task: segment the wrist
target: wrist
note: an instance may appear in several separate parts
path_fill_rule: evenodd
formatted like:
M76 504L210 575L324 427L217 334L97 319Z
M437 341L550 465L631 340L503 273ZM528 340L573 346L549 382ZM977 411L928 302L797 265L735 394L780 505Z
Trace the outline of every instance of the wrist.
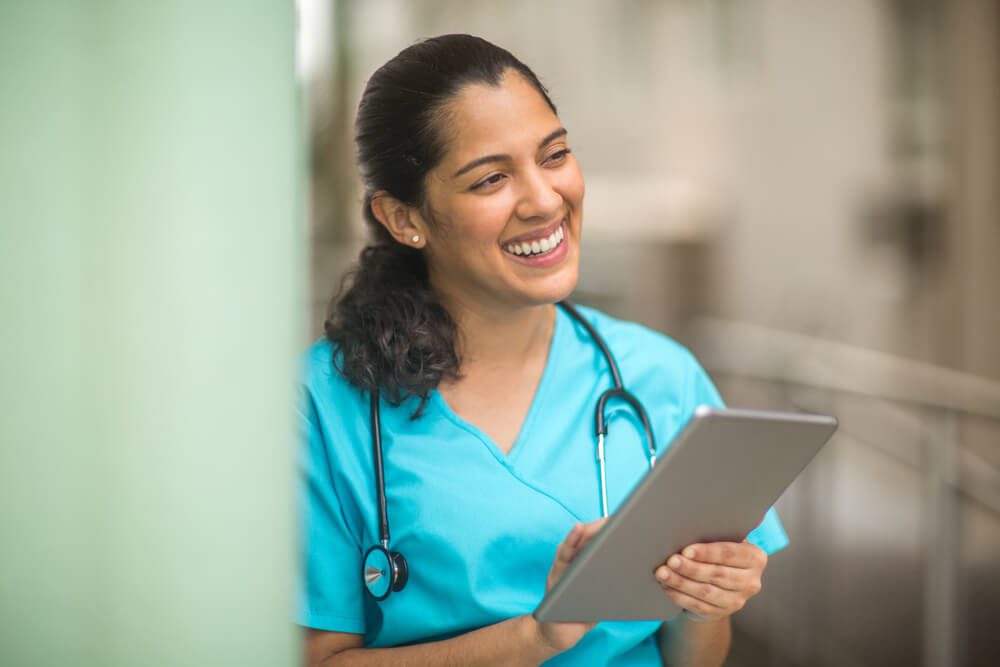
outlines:
M531 614L526 614L517 618L520 622L520 632L521 636L531 652L533 657L537 657L539 661L543 661L560 653L562 650L552 644L543 631L542 624L535 619Z
M717 617L709 616L705 616L685 610L677 618L682 621L679 623L689 631L697 633L714 632L716 628L727 627L731 624L731 616L725 616Z
M683 609L682 614L685 619L686 620L697 623L708 623L723 620L724 617L713 617L705 616L688 609Z

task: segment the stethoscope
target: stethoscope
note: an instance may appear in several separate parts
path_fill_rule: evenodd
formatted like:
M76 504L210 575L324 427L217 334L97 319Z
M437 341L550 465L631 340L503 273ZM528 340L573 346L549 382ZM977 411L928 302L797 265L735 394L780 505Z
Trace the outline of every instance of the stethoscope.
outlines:
M400 591L406 586L409 572L406 560L400 552L389 550L390 536L385 489L379 406L379 392L375 389L370 396L370 415L375 479L377 494L379 530L379 544L370 547L364 555L362 573L366 589L376 601L384 600L394 591ZM605 408L608 401L614 398L620 398L632 407L641 420L648 448L646 455L650 469L656 464L655 443L649 418L641 402L624 388L617 365L605 342L590 323L568 302L558 302L559 306L578 323L582 325L603 355L611 373L614 386L601 394L596 404L594 422L597 441L596 456L599 468L602 517L608 516L608 509L605 452L605 441L608 431L605 415Z

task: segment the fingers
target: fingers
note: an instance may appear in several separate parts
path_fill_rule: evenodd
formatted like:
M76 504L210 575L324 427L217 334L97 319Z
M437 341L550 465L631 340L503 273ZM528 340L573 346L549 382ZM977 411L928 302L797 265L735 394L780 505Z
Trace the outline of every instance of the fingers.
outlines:
M689 545L682 550L683 556L691 560L735 568L754 569L761 571L767 566L767 554L760 548L746 541L741 543L729 542L703 543Z
M596 535L603 527L607 520L606 517L583 525L577 549L577 551L581 551Z
M556 554L547 576L547 583L546 590L549 590L559 579L575 557L578 549L578 545L583 531L583 525L577 522L567 535L563 542L557 547Z
M680 591L673 589L665 589L665 593L670 597L673 602L683 609L694 612L702 617L702 620L712 620L731 615L736 609L730 610L707 602L701 599Z
M577 552L579 543L582 536L584 526L580 523L576 523L567 535L563 542L558 546L556 554L556 560L565 563L571 562Z
M720 542L716 543L690 545L682 550L682 554L674 554L654 574L668 596L678 605L702 615L714 617L731 615L743 607L748 599L761 591L761 577L767 561L767 556L761 549L747 542L742 543Z
M604 525L606 519L601 519L587 524L576 523L563 541L557 549L557 559L566 563L571 562L582 549L588 544Z
M659 578L671 571L693 581L710 585L730 591L742 591L748 588L748 584L753 577L754 573L746 569L703 563L691 560L676 554L667 561L666 565L659 568L655 574Z
M703 612L698 609L694 609L685 603L679 606L692 609L700 613L710 613L718 616L721 612L730 613L741 607L747 597L738 592L722 588L712 584L694 580L684 576L666 567L659 567L656 576L661 586L668 595L677 602L678 596L687 601L693 599L716 608L713 612Z
M567 535L563 542L557 547L556 556L550 569L547 579L547 585L550 589L562 575L571 563L601 529L607 519L601 519L587 524L576 523Z

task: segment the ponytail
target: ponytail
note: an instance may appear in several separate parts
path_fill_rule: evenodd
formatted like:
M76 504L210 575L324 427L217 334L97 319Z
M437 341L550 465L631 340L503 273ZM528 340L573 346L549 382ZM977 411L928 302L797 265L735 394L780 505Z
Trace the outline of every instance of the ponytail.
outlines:
M334 358L337 369L355 386L367 392L378 389L392 405L399 405L411 394L422 400L413 417L421 414L431 393L443 379L457 377L459 362L456 350L457 327L429 284L426 263L421 251L396 242L380 224L372 220L369 195L365 200L365 212L376 239L361 251L356 267L349 273L324 325L326 336L337 348Z

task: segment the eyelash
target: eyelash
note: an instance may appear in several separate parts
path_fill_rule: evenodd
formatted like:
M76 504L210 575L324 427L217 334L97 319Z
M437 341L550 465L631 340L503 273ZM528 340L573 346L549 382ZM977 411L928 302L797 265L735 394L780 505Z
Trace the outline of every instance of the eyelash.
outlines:
M501 182L498 180L493 180L504 176L504 174L496 173L470 187L471 190L477 190L485 186L495 184ZM560 160L564 158L573 151L568 148L564 148L554 153L547 158L545 162L549 162L555 160Z

